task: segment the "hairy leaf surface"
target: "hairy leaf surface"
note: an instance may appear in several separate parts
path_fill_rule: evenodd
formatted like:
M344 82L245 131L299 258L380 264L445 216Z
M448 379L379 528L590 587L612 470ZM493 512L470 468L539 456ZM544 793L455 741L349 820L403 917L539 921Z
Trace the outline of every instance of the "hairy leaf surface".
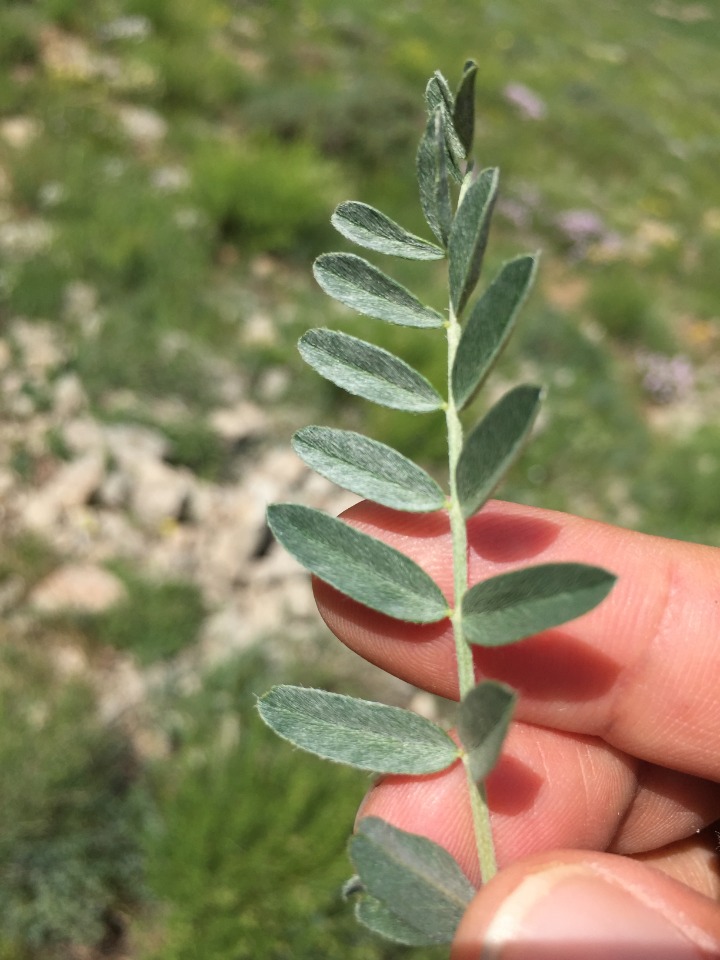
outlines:
M379 818L367 817L361 820L350 842L350 855L356 870L370 895L378 900L405 923L431 938L432 943L445 943L451 941L460 920L475 890L454 859L444 848L426 838L402 831Z
M321 375L351 393L387 407L418 413L436 410L443 406L443 399L431 384L412 367L388 351L362 340L340 332L322 328L308 330L301 338L298 347L303 359Z
M462 333L453 367L451 379L452 393L458 409L462 409L468 404L496 361L512 332L518 312L532 284L535 272L535 259L530 256L524 256L506 263L472 310Z
M470 154L474 137L475 103L475 84L477 72L477 65L474 61L470 60L465 64L462 78L456 96L452 114L453 120L453 126L461 143L466 157Z
M410 558L382 542L321 511L300 504L271 504L267 512L269 526L277 539L303 566L346 595L375 610L405 621L420 623L440 621L448 615L448 604L439 588L429 575Z
M492 771L498 759L508 730L517 696L511 687L491 680L480 683L469 692L461 702L458 714L457 727L461 742L467 753L471 772L475 781L479 783Z
M342 235L361 246L383 253L415 260L431 260L442 259L445 255L441 248L409 232L376 208L357 201L347 201L338 206L332 216L331 222Z
M447 173L447 163L445 141L445 126L442 110L437 110L429 119L425 132L419 144L416 161L420 201L427 224L443 246L447 246L453 218Z
M373 932L391 941L408 946L431 946L437 943L436 939L418 930L395 915L387 906L376 899L366 894L355 904L355 916L358 922Z
M482 170L477 178L467 189L453 221L448 244L449 274L451 302L456 316L460 315L478 280L488 236L490 221L498 187L498 169Z
M430 721L410 711L322 690L292 686L275 686L258 701L258 709L262 718L277 734L299 747L326 759L376 773L425 774L440 771L452 765L458 759L458 748L445 731Z
M294 436L292 442L297 453L311 468L340 486L377 503L396 509L413 512L427 512L441 509L446 501L443 491L428 473L391 447L354 432L315 426L300 429Z
M453 121L455 105L453 95L447 81L440 71L436 71L427 83L425 95L427 110L430 115L440 111L443 118L443 144L446 155L447 170L458 183L462 181L461 162L466 159L467 154Z
M443 318L439 313L424 305L405 288L364 259L352 253L328 253L317 258L313 267L316 280L327 294L362 314L399 325L426 328L443 326Z
M496 403L466 439L458 462L457 473L458 498L465 518L472 516L489 497L520 452L528 437L539 408L542 391L538 386L521 385L510 390Z
M616 580L615 576L598 567L572 563L555 563L529 567L491 578L475 585L465 595L462 602L463 619L467 638L470 643L490 647L505 645L520 640L577 618L594 608L606 597Z

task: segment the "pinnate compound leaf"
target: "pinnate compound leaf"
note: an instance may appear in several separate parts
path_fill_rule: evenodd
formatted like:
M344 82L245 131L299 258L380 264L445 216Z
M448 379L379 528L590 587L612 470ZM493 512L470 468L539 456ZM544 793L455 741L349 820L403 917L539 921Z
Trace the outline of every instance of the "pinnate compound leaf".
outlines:
M358 922L368 929L390 941L408 946L432 946L438 941L419 931L413 926L400 919L384 904L369 895L365 895L355 904L355 916Z
M435 260L444 258L444 251L436 245L411 234L376 208L357 201L346 201L337 207L331 218L332 224L343 236L363 247L387 254L415 260Z
M465 518L472 516L490 496L525 444L540 406L542 391L538 386L522 385L509 390L491 409L465 440L457 466L457 480L458 496L463 514Z
M326 759L376 773L405 774L426 774L444 770L458 759L458 747L443 729L418 714L403 709L322 690L292 686L276 686L258 700L258 710L264 721L280 736L298 747Z
M514 690L508 686L494 681L484 681L472 689L461 702L457 720L457 727L461 742L468 755L471 773L476 783L484 780L497 763L509 726L517 696Z
M461 337L453 367L451 378L453 398L458 409L463 409L470 401L499 356L513 329L518 312L532 284L535 275L536 261L532 256L523 256L506 263L471 311Z
M425 306L405 288L364 259L349 253L328 253L316 258L313 269L316 280L327 294L362 314L399 325L426 328L443 326L443 317L435 311Z
M479 278L484 253L487 241L491 217L498 189L498 171L494 168L482 171L466 190L452 224L448 245L450 296L456 316L460 315Z
M416 162L420 201L426 222L443 247L447 246L453 218L447 170L445 139L445 124L442 112L438 110L429 118L426 130L420 142L417 154Z
M467 640L473 644L490 647L506 645L575 619L597 606L608 595L617 577L598 567L572 563L554 563L529 567L491 578L475 585L465 595L462 602L463 621Z
M384 543L321 511L298 504L282 503L268 506L267 517L270 528L278 541L307 569L346 595L370 608L398 619L417 623L436 622L448 616L448 604L438 586L422 568L410 558Z
M340 332L322 328L308 330L301 338L298 347L303 359L322 376L351 393L387 407L416 413L433 411L443 407L443 399L431 384L412 367L388 351L362 340Z
M475 84L478 66L474 61L470 60L465 63L463 74L455 99L453 111L453 125L464 150L466 157L471 152L474 135L475 105Z
M437 483L421 468L392 448L355 432L310 425L297 432L292 441L295 451L311 468L340 486L374 502L396 509L413 512L427 512L441 509L445 502L445 495Z
M350 839L350 855L355 868L370 896L379 901L405 924L428 937L430 943L446 943L451 941L461 917L476 891L454 859L444 848L426 838L403 831L378 818L366 817L359 822L356 834Z

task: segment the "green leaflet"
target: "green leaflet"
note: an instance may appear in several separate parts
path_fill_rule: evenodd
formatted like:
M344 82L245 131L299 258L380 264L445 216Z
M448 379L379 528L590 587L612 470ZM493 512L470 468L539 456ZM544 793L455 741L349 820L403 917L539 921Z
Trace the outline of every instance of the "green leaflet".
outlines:
M459 317L478 280L488 235L491 216L497 193L498 172L495 168L482 171L466 190L452 224L448 244L450 295L455 315Z
M452 93L448 81L438 69L428 81L426 86L425 93L426 107L429 114L433 114L439 106L441 107L447 117L451 117L453 112L454 105Z
M321 511L296 504L271 504L267 512L269 526L279 542L307 569L346 595L371 608L394 618L417 623L436 622L448 616L448 604L436 583L410 558L376 539Z
M591 610L605 598L614 584L616 577L603 569L588 565L569 563L553 563L530 567L491 578L472 587L464 596L462 606L466 637L470 643L490 647L512 643L572 620Z
M436 772L452 765L458 758L458 747L443 729L417 714L399 708L321 690L292 686L276 686L258 700L258 710L263 720L280 736L301 748L326 759L376 773L423 774Z
M467 158L466 151L453 123L454 105L454 99L448 83L440 71L436 71L429 81L426 87L425 96L428 116L440 112L443 118L443 144L446 155L447 170L458 183L462 181L461 163Z
M462 78L456 96L452 115L453 119L453 126L462 145L466 157L470 154L474 137L475 101L475 84L477 72L477 66L474 61L470 60L465 63Z
M522 256L505 264L491 284L472 310L462 333L452 371L451 380L453 397L458 409L463 409L471 400L505 345L514 327L516 317L534 280L536 261L532 256Z
M491 494L521 450L528 437L539 408L542 390L537 386L521 385L510 390L495 404L465 440L457 466L457 484L458 496L464 517L469 518L479 509Z
M354 201L340 203L331 217L332 224L343 236L363 247L387 254L417 260L431 260L442 259L445 255L441 248L410 233L380 211L366 204Z
M302 358L321 375L351 393L387 407L418 413L436 410L442 407L444 402L441 396L423 376L402 360L386 350L341 332L322 328L308 330L301 338L298 345Z
M402 831L377 818L368 817L361 820L350 842L350 855L355 868L370 896L378 900L405 924L427 936L430 943L446 943L451 941L460 920L475 890L451 855L443 848L426 838Z
M441 509L445 503L445 495L437 483L421 468L392 448L355 432L315 426L300 429L293 437L293 448L308 466L340 486L370 500L395 509L414 512L427 512Z
M499 757L509 726L517 696L512 688L495 681L486 681L479 684L470 691L461 702L457 719L457 727L461 742L468 755L470 769L474 780L478 783L485 779L494 767Z
M327 294L362 314L398 325L426 328L443 326L443 317L432 309L425 306L405 288L364 259L354 254L346 253L328 253L317 258L313 267L315 277L320 286Z
M355 904L355 916L358 922L373 932L394 942L409 946L431 946L438 942L435 939L419 931L413 926L398 918L385 904L366 894Z
M447 174L445 139L445 125L442 111L438 110L429 118L426 130L418 147L416 165L420 200L426 222L443 247L447 246L453 218Z

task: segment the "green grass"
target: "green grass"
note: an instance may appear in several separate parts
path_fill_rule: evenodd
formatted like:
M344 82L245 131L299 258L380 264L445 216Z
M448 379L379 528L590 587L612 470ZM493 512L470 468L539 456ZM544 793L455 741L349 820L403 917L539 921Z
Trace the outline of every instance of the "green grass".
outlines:
M102 728L97 721L95 705L89 689L78 683L58 682L44 656L30 647L4 644L0 649L0 709L3 719L0 741L0 879L3 895L0 904L0 957L58 958L67 956L70 946L90 948L107 934L112 917L137 906L146 896L140 840L141 826L149 808L135 781L136 768L129 742L118 732Z
M129 569L126 564L116 563L116 571L123 580L127 589L127 597L103 613L82 616L78 626L94 645L104 645L132 653L141 665L147 665L159 660L168 659L196 641L206 612L199 588L191 583L178 580L156 580Z

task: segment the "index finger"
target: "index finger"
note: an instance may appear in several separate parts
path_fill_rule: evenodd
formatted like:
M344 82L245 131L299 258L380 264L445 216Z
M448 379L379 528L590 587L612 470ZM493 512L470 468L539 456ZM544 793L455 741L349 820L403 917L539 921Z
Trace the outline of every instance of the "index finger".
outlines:
M645 535L555 512L493 501L468 523L470 583L530 564L572 561L601 565L617 575L619 580L604 603L577 620L510 646L491 649L473 648L477 679L488 676L507 682L520 692L517 719L570 732L595 736L634 756L709 779L720 779L720 549ZM336 635L360 655L391 673L441 696L458 698L454 645L449 621L420 626L394 620L359 605L318 580L314 589L322 616ZM410 555L431 575L449 598L452 593L451 541L445 514L401 514L364 501L343 514L347 521Z

